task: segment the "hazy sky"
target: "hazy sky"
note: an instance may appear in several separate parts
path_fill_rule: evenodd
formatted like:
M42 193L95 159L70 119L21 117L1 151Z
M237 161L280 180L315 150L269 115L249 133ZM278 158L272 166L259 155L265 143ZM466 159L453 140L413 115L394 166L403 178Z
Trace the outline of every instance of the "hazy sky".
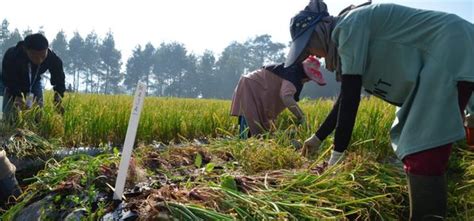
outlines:
M21 32L29 27L35 32L42 26L48 37L51 41L59 30L64 30L68 39L73 36L73 32L77 31L84 37L93 30L102 38L110 29L114 34L117 48L121 50L125 59L131 54L131 50L138 44L144 45L149 42L156 46L163 42L169 42L176 41L184 44L188 50L200 54L206 49L211 50L218 54L233 41L243 42L249 38L262 34L271 34L273 41L285 43L290 42L289 27L290 18L305 6L310 0L159 0L65 0L0 0L0 20L6 18L10 23L10 30L18 28ZM474 0L373 0L373 3L392 2L414 7L438 10L454 13L474 23ZM331 14L337 13L347 5L364 3L364 0L326 0Z

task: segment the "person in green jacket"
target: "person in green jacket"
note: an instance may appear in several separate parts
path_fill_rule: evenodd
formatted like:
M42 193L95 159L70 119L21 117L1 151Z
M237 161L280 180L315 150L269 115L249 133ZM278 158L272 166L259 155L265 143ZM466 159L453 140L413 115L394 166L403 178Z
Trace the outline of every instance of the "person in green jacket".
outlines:
M341 92L333 109L316 133L306 141L303 148L313 153L328 135L335 129L334 148L328 163L333 165L338 162L349 144L357 113L362 86L369 93L397 107L396 118L392 126L390 133L393 148L396 154L403 162L407 174L410 200L410 220L441 219L445 218L447 207L447 191L445 174L453 142L466 138L463 126L464 110L474 88L474 25L456 15L442 12L417 9L394 4L376 4L351 8L338 16L329 16L325 2L315 0L291 19L290 28L292 43L285 65L290 65L301 60L310 54L325 58L327 70L334 71L341 81Z

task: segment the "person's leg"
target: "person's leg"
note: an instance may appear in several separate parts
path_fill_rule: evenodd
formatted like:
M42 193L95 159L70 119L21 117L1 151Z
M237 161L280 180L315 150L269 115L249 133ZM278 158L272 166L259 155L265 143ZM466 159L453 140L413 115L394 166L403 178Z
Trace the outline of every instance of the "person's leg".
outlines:
M44 104L43 97L43 90L42 81L40 80L33 85L32 92L34 96L34 101L38 106L42 108Z
M15 115L14 102L15 97L10 93L9 93L8 89L5 89L4 91L3 104L3 116L6 122L13 122L14 120Z
M407 176L410 204L410 220L441 220L445 217L447 208L447 191L445 173L452 147L452 144L447 144L438 147L417 153L408 156L403 159L404 166Z
M238 118L239 128L239 135L240 139L246 139L251 136L250 135L249 128L245 118L243 116L239 116Z
M447 185L445 175L452 147L451 143L407 156L403 160L405 170L407 174L410 200L410 220L440 220L445 217L447 208ZM464 119L464 111L474 88L474 84L469 82L458 82L458 103L461 115Z

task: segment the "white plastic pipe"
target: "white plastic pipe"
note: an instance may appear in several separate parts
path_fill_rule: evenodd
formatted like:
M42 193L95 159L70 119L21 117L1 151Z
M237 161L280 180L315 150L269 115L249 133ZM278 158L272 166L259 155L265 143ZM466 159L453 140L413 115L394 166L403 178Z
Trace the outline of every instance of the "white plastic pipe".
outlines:
M138 82L133 103L133 105L127 131L125 140L122 152L122 155L119 167L118 175L116 181L113 199L117 200L121 200L123 195L124 188L127 176L128 169L131 156L138 126L140 115L143 107L144 99L146 95L146 86L144 83Z

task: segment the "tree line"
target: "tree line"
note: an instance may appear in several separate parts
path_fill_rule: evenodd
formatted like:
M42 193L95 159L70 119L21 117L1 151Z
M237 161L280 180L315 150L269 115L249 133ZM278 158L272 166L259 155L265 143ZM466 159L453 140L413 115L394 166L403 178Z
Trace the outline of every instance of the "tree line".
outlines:
M93 31L83 37L77 32L73 33L72 37L68 38L64 31L59 31L54 39L50 40L50 47L63 61L64 69L67 76L67 89L76 92L109 94L132 93L138 81L142 81L148 85L148 95L199 98L212 98L227 99L231 98L235 87L241 75L258 68L265 64L284 62L286 45L278 42L273 42L270 35L264 34L250 38L244 42L233 42L228 45L219 56L208 49L200 55L189 52L183 44L178 42L162 43L157 46L150 43L144 45L137 45L129 58L123 60L121 51L116 48L113 32L109 31L104 37L100 37ZM20 33L19 29L10 30L8 21L4 19L1 25L0 34L0 60L8 48L13 46L25 36L32 33L32 30L26 30ZM337 89L332 74L326 73L329 84L325 87L316 87L313 83L306 87L301 95L309 97L324 97L335 96ZM39 31L44 33L41 26Z

